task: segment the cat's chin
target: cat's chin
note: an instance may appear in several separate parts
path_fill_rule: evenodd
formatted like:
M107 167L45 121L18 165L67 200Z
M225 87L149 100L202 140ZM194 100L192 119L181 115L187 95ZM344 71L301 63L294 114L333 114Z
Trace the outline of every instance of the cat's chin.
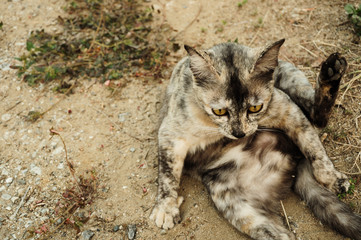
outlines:
M225 137L233 140L237 140L246 138L250 135L248 133L246 136L239 138L240 137L236 137L232 135L224 133L222 133Z

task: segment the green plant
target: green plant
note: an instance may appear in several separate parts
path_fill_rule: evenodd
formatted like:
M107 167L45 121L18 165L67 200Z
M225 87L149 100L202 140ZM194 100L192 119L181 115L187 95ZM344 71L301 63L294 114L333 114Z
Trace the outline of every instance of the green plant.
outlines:
M354 194L355 186L357 180L354 178L352 178L348 181L350 182L350 186L348 191L347 192L338 194L339 199L341 199L345 198L348 193L348 195L352 195Z
M240 8L248 2L248 0L243 0L242 2L238 2L237 6L239 7L237 8Z
M110 3L101 0L70 0L65 8L69 16L66 18L58 17L59 24L63 26L64 32L53 34L40 30L33 31L26 43L27 53L16 59L22 63L11 67L19 70L17 75L30 85L36 85L40 83L45 83L55 80L60 80L59 87L53 89L63 92L67 91L63 88L65 79L77 78L83 76L99 78L103 81L119 79L126 75L136 75L143 67L150 75L159 76L163 58L167 52L166 44L162 41L152 42L147 39L152 30L149 24L153 17L151 8L144 9L140 6L139 1L115 0Z
M361 36L361 4L359 4L358 8L353 6L352 4L346 4L344 8L346 12L348 15L349 20L350 20L354 27L355 31L358 36Z

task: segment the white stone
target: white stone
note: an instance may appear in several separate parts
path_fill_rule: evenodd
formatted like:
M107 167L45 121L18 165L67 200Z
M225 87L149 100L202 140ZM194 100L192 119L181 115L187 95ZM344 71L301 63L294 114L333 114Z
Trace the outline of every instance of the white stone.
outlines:
M60 147L60 146L56 148L52 153L52 155L57 155L61 153L62 153L63 149L63 147Z
M30 171L32 175L41 175L42 171L41 168L33 164L31 164L30 167Z
M1 198L5 200L10 200L11 199L11 195L5 193L1 195Z
M56 167L59 169L64 169L64 165L65 164L61 163Z
M3 136L4 140L7 140L15 135L15 131L6 131Z
M9 121L11 118L11 114L7 113L5 115L4 113L1 117L1 120L5 122Z
M13 182L13 178L11 177L8 178L4 181L9 184Z

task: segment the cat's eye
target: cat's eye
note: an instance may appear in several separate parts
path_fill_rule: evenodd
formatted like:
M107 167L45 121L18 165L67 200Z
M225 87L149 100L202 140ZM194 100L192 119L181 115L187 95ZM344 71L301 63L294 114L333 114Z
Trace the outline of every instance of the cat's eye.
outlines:
M249 107L248 109L249 113L256 113L260 111L262 109L263 105L262 103L261 105L257 105Z
M213 113L218 116L223 116L227 115L228 111L225 109L212 109Z

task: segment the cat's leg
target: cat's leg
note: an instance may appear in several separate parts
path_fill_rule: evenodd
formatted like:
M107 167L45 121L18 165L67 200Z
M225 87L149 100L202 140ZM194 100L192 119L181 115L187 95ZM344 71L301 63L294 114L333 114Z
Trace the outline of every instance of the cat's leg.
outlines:
M328 121L331 111L336 99L341 79L347 67L346 59L342 57L337 53L333 53L322 63L315 91L303 73L293 65L291 63L280 61L278 67L275 72L275 86L283 91L290 96L293 101L299 106L314 125L318 127L325 127Z
M157 200L150 217L156 224L159 228L168 229L173 228L175 224L181 221L179 208L184 198L178 196L178 191L185 158L188 148L187 142L182 140L170 140L162 136L162 132L160 130L158 159L158 187Z
M347 191L350 185L348 178L345 174L341 173L335 169L333 164L328 157L324 148L319 138L316 129L311 124L300 109L295 104L285 93L275 88L275 91L270 105L268 109L268 113L259 123L259 127L274 128L278 128L284 131L299 148L302 153L312 165L314 175L317 181L329 189L337 193Z

